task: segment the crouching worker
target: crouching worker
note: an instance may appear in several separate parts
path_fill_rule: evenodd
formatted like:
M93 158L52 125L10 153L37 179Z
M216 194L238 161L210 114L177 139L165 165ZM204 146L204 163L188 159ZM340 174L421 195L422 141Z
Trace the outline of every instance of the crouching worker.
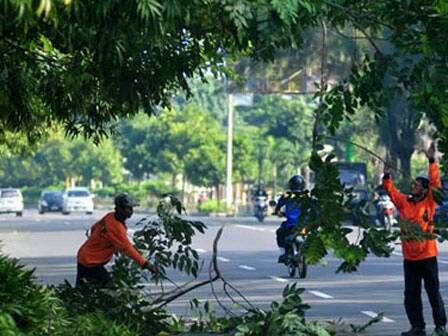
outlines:
M290 194L301 193L305 191L305 181L303 177L299 175L294 175L288 182L288 191L280 197L275 207L274 214L280 215L281 214L287 218L276 231L276 237L277 243L280 249L280 255L278 259L278 263L285 263L287 259L287 252L288 247L286 243L286 239L291 233L293 229L298 223L300 212L300 201L296 197L292 198ZM284 210L282 213L281 210L284 206Z
M80 248L77 255L77 268L76 287L80 286L83 282L87 282L99 287L110 287L112 282L109 274L104 266L112 259L113 254L119 251L130 257L143 268L147 268L152 272L157 272L157 265L152 265L134 248L127 235L127 229L125 221L133 215L133 207L138 205L127 193L121 193L115 197L114 201L115 205L115 211L107 214L92 227L90 235L86 242Z

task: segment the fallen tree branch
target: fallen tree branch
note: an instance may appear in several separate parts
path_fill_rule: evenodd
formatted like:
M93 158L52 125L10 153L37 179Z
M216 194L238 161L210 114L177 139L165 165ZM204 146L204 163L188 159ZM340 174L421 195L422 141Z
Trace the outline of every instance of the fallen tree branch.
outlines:
M165 306L169 303L186 294L198 288L211 283L221 278L221 273L218 267L217 256L218 251L217 247L218 243L223 231L223 226L218 231L214 239L213 246L213 251L212 260L213 268L215 272L215 276L213 278L200 282L182 290L174 292L173 294L161 300L155 300L154 303L157 304L152 310L152 311L160 309Z

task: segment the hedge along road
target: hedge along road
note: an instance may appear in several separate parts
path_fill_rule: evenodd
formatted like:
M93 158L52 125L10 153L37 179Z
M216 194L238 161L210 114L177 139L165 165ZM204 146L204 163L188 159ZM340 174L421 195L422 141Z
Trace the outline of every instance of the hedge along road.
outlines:
M384 313L385 318L368 329L364 335L395 335L409 327L403 307L403 282L401 249L398 244L394 253L389 259L369 257L361 266L358 272L351 274L334 274L339 262L331 256L327 257L328 266L317 265L309 267L307 278L298 280L298 285L306 289L302 297L311 307L307 314L308 318L322 320L334 320L341 318L348 323L363 324L380 312ZM211 257L212 241L220 225L225 225L224 233L219 243L219 267L225 279L238 288L250 302L259 307L267 308L272 300L280 300L282 290L286 284L297 281L288 277L286 267L276 263L278 251L275 241L275 231L281 220L272 218L259 225L253 218L222 218L204 217L195 219L204 221L209 227L205 235L197 236L193 244L206 263L199 279L208 279L208 262ZM0 215L0 238L3 252L13 257L20 257L27 266L36 268L36 275L43 283L59 283L66 279L73 283L75 277L76 261L75 256L78 248L85 239L85 231L98 219L102 216L104 212L96 212L92 215L76 214L66 216L56 213L41 215L29 209L22 218L11 215ZM179 315L190 315L194 314L190 309L189 300L195 297L203 301L207 300L214 301L214 296L209 286L205 286L173 302L168 309ZM448 243L440 246L439 264L442 296L448 303ZM424 308L428 331L432 328L431 310L424 294ZM136 214L128 223L130 236L137 229L135 225L144 215ZM216 292L224 304L230 304L230 301L224 294L218 281L215 285ZM169 277L180 284L189 278L176 272L169 272ZM172 286L166 282L165 287Z

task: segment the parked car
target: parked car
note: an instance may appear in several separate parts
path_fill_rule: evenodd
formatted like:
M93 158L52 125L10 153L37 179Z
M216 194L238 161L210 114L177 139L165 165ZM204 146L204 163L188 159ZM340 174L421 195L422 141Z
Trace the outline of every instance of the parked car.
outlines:
M62 213L67 215L74 211L85 212L88 214L92 214L94 208L93 197L87 188L83 187L77 187L75 188L69 188L64 191L63 196L63 200Z
M38 210L40 214L44 214L45 212L56 211L62 211L63 199L62 195L62 191L43 191L41 194L38 204Z
M4 189L0 189L0 213L16 213L16 216L22 216L24 207L23 198L21 191L19 189L8 188Z

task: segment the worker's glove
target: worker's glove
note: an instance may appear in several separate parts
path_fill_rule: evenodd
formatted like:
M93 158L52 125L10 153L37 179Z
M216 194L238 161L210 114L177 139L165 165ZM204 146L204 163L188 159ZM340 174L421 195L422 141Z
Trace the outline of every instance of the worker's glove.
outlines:
M156 264L152 264L148 262L144 265L144 268L149 270L150 272L154 274L159 272L159 266Z

